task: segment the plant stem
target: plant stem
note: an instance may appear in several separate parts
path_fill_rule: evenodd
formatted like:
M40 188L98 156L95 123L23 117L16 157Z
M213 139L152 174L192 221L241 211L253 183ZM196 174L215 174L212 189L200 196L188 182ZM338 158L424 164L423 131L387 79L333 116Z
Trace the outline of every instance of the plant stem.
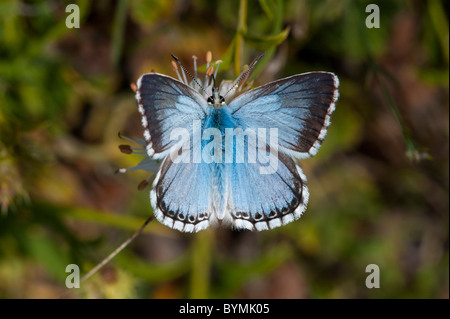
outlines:
M98 264L90 271L81 278L80 283L82 283L88 279L102 268L112 259L132 242L135 238L141 234L144 229L151 221L155 219L154 215L151 215L137 231L117 248Z
M235 77L239 76L240 72L241 61L243 48L243 33L247 32L247 26L246 22L247 14L247 4L248 6L247 0L240 0L239 11L239 15L237 31L236 38L235 55L234 60L234 67Z
M123 40L125 28L126 15L127 15L128 0L120 0L118 3L115 14L113 26L113 30L112 34L113 34L112 44L111 57L110 55L111 63L115 66L117 66L120 58L123 47Z
M210 281L211 253L211 232L207 230L208 231L203 231L197 234L196 238L192 247L192 255L191 259L192 263L191 275L190 292L190 298L197 299L201 299L208 298Z

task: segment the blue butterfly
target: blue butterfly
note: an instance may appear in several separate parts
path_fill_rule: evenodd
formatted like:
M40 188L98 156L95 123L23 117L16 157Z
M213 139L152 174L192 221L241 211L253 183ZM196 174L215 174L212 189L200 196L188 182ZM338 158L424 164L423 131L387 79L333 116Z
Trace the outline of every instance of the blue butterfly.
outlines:
M260 230L272 229L289 223L301 217L307 206L309 195L305 177L297 160L314 156L324 140L337 99L339 82L337 76L328 72L313 72L295 75L246 91L244 85L252 69L261 57L257 58L234 82L225 81L216 89L214 81L218 68L214 69L208 62L205 80L201 81L197 75L196 62L194 58L195 76L191 75L175 57L174 67L179 80L157 73L143 74L137 82L136 98L144 130L144 141L141 141L149 158L162 161L151 188L150 197L155 217L163 224L183 232L196 232L217 225L228 226L235 229ZM180 76L176 62L182 67ZM188 82L186 72L192 80Z

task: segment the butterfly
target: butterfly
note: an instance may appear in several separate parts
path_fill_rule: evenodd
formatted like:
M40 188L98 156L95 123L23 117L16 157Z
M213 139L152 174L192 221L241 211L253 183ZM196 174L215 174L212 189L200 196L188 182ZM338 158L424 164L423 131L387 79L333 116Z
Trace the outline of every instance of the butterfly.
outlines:
M136 83L136 99L144 131L143 148L150 159L162 161L150 191L150 199L156 219L168 227L185 232L197 232L206 228L219 225L239 230L269 230L287 224L301 217L307 206L309 195L305 176L298 161L315 155L323 142L338 96L339 79L331 72L313 72L294 75L251 89L244 90L243 85L260 56L233 82L223 82L220 87L215 87L215 77L218 71L208 64L205 80L201 81L197 75L196 58L194 58L195 76L191 75L177 58L173 56L178 79L156 73L143 74ZM187 81L186 72L192 80ZM181 67L180 75L177 65Z

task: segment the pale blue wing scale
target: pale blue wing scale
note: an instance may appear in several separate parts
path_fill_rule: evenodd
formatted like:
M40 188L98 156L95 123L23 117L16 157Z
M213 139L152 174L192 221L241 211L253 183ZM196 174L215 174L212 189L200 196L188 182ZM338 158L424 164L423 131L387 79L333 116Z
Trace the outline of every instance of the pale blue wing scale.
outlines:
M173 161L171 156L167 156L155 178L150 195L152 205L154 209L155 217L163 224L175 229L186 232L196 232L206 228L210 225L209 219L214 205L211 194L213 187L212 183L213 179L211 167L203 163L183 163L184 158L191 155L185 152L175 156Z
M150 197L155 216L160 222L172 228L186 232L195 232L208 227L212 206L212 171L210 166L203 163L193 163L192 156L194 139L193 134L194 121L198 122L201 128L205 123L205 119L209 111L205 99L197 92L188 86L170 77L154 73L142 75L137 82L136 100L141 114L147 153L152 159L163 159L150 191ZM171 132L175 129L184 129L188 134L188 141L181 146L177 144L178 140L171 138Z
M225 183L227 187L226 197L227 203L228 217L225 222L231 223L234 229L261 230L272 229L289 223L301 217L307 206L309 195L305 177L298 163L291 156L279 153L276 164L276 170L271 174L261 174L260 168L268 165L258 162L254 163L233 163L225 164Z
M169 153L171 148L176 144L177 140L170 138L170 134L173 128L183 128L187 130L192 137L193 121L197 120L201 121L205 119L207 110L207 103L203 97L196 91L183 83L165 75L155 73L143 74L138 80L137 85L136 98L144 129L144 136L146 143L146 148L148 155L154 159L162 159Z
M239 126L245 128L278 128L278 143L280 151L299 159L309 157L316 154L326 134L330 121L330 117L335 108L335 104L338 98L338 89L339 83L338 79L333 73L323 72L311 72L286 78L258 87L239 96L230 102L230 109Z

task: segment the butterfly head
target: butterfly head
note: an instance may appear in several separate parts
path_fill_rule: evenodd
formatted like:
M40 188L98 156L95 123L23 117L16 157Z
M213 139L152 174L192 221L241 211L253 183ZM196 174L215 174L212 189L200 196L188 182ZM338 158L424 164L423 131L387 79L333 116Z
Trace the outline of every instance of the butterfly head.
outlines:
M181 82L193 88L201 94L207 101L208 105L214 108L220 108L226 106L227 102L231 101L233 98L247 90L250 89L250 85L243 87L249 78L252 71L257 62L261 59L263 55L261 55L252 62L250 66L244 66L244 69L240 75L233 81L222 81L218 88L216 85L216 79L220 64L224 61L218 60L215 63L215 68L212 64L212 54L209 50L206 55L206 72L204 82L197 75L197 57L193 55L194 67L194 76L184 67L179 59L171 53L171 55L174 60L172 62L172 66L178 77ZM188 81L186 74L190 77L191 81ZM178 69L179 65L181 69L181 74Z
M208 105L212 106L213 107L222 107L225 105L225 101L224 97L219 94L220 92L219 88L213 88L212 91L212 95L207 99Z

